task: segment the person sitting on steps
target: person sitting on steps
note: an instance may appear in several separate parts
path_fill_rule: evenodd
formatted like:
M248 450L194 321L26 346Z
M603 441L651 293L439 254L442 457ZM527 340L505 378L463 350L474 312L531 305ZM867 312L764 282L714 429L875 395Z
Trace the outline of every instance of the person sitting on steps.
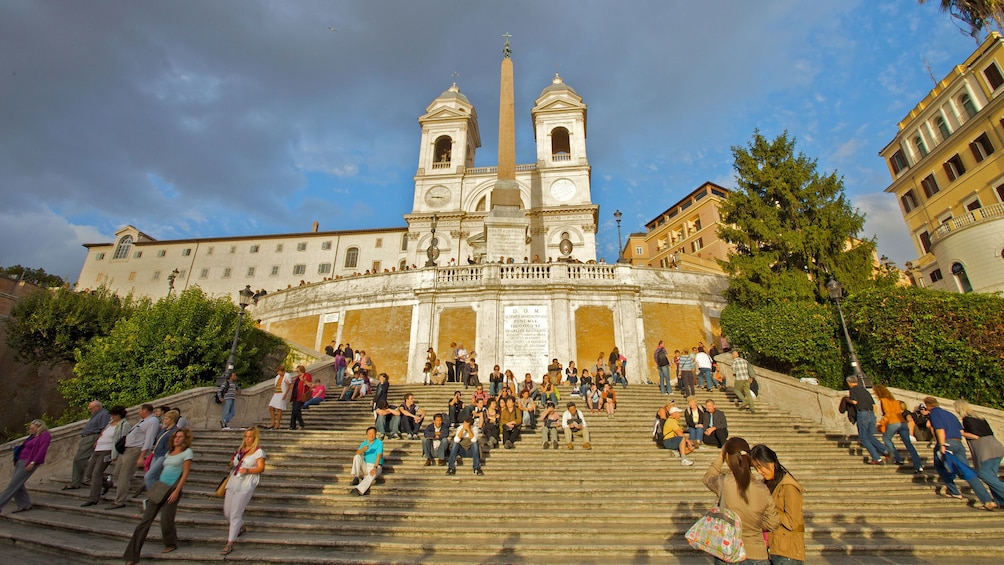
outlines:
M426 459L425 466L431 466L434 458L436 459L438 466L445 466L446 453L449 442L449 427L444 423L442 414L434 414L433 423L425 428L422 442L423 448L423 454Z
M567 449L573 449L573 436L576 434L581 434L583 441L582 447L587 450L591 449L589 429L583 414L577 408L574 402L569 402L566 406L566 410L562 415L561 423L563 430Z

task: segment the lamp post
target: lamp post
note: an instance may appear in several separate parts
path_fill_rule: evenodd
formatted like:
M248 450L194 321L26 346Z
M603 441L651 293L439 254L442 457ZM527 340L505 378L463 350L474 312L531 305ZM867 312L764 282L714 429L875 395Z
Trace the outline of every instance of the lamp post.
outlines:
M168 282L169 286L169 291L168 295L169 297L174 290L174 285L175 281L180 274L180 272L176 267L167 277Z
M618 263L624 263L623 248L621 234L621 223L622 213L617 209L613 215L617 223L618 239Z
M831 299L836 303L841 322L842 327L849 350L853 374L858 380L859 384L865 388L871 388L872 384L871 379L864 374L860 366L845 320L841 307L842 289L842 285L835 278L831 277L825 286Z
M239 340L240 328L242 324L244 312L246 308L253 300L257 302L255 292L251 290L250 285L245 285L247 286L238 293L239 297L240 312L238 318L237 326L227 362L226 368L223 375L225 381L234 370L236 350L238 345Z

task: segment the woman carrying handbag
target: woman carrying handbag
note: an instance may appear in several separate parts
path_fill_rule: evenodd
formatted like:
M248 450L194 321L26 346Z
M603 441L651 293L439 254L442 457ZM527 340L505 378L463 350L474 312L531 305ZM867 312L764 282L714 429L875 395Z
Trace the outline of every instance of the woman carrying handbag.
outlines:
M703 478L703 484L720 497L721 505L734 513L741 521L742 532L741 537L747 558L738 562L747 565L770 565L767 547L763 535L764 531L771 532L778 528L780 521L770 490L761 481L751 481L751 469L752 465L751 448L745 439L738 437L732 437L725 442L717 459L710 465ZM716 564L727 563L716 557Z
M230 475L225 487L226 491L223 512L229 522L229 531L227 544L219 554L228 555L233 551L238 537L246 531L243 520L243 514L260 480L260 476L265 470L265 453L259 446L260 433L258 427L252 427L244 432L243 442L233 457Z
M194 455L191 447L193 434L189 428L177 430L171 437L170 442L171 448L164 460L164 466L159 478L147 494L147 503L140 523L135 530L123 556L127 565L137 563L140 559L143 545L154 520L160 514L161 529L164 546L162 553L168 553L177 549L178 541L175 518L183 487L188 477Z

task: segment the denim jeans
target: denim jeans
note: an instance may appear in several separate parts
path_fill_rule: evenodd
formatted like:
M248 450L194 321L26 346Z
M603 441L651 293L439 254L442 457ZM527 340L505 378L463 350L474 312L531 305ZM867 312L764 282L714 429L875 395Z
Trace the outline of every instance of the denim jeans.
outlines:
M471 447L465 450L459 443L455 442L450 452L448 464L449 469L455 469L455 463L458 455L466 457L473 457L473 469L480 469L480 456L478 443L472 443Z
M986 484L993 496L994 500L998 506L1004 507L1004 485L999 478L998 474L1000 465L1002 458L999 457L987 460L982 463L977 471L979 478L983 480Z
M499 395L502 389L503 383L501 382L489 382L489 397L495 397Z
M758 560L748 559L738 562L735 564L730 564L715 557L715 565L771 565L771 561L769 559L765 560Z
M770 565L803 565L805 561L794 559L789 557L783 556L770 556Z
M659 381L660 393L665 394L671 394L672 392L670 381L670 365L658 366Z
M879 461L884 453L885 449L875 436L876 430L876 418L873 411L858 411L856 425L858 432L858 441L868 451L870 458L874 461Z
M10 480L9 484L0 496L0 511L13 498L18 508L22 509L31 507L31 501L24 485L37 467L35 467L31 470L26 470L26 461L22 459L17 462Z
M687 430L688 438L692 441L703 441L704 432L704 428L690 427Z
M904 423L894 423L886 425L886 430L883 435L883 441L887 449L892 455L895 461L898 463L902 462L902 458L892 441L893 436L898 433L902 441L910 454L914 469L919 469L923 466L919 455L909 438L909 433L908 426Z
M946 486L946 490L952 495L959 496L961 493L954 481L956 475L967 481L982 504L994 500L975 471L964 464L960 468L949 471L940 452L940 446L936 446L934 450L934 465L936 470ZM950 439L946 441L947 448L962 462L966 461L967 457L965 448L959 439Z
M235 414L235 399L225 399L223 403L222 414L221 419L227 428L228 427Z
M144 474L144 482L147 492L152 488L159 478L164 466L165 456L158 457L154 457L151 461L150 469Z
M399 434L401 415L377 415L375 426L378 433L385 435L390 435ZM390 419L389 426L387 421L388 417Z
M341 367L336 370L335 378L337 386L341 387L344 386L343 381L344 381L345 367Z
M303 405L303 409L307 409L311 406L314 406L319 404L326 399L322 397L316 397L306 401Z
M705 386L709 389L715 389L715 384L712 377L712 373L710 368L700 368L698 371L698 386Z

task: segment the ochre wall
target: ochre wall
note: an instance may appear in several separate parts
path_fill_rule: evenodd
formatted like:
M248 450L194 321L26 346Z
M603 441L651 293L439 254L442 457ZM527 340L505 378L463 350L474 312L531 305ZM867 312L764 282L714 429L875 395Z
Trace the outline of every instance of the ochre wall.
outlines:
M320 345L318 349L323 352L325 347L333 340L337 340L337 335L339 324L338 322L333 322L331 323L326 323L322 325L321 334ZM337 342L335 344L337 347Z
M606 358L615 344L614 323L612 310L605 306L582 306L575 310L576 344L576 363L580 370L585 368L591 372L601 351Z
M645 334L646 365L649 378L656 383L658 374L654 359L654 353L659 341L663 340L671 360L673 351L677 349L696 347L699 341L710 345L710 336L705 334L704 318L701 306L655 303L642 303L642 312ZM713 319L712 327L720 334L717 324L717 319Z
M291 342L307 348L313 349L316 339L319 315L311 315L302 317L279 321L275 321L269 324L267 330L274 334Z
M346 311L343 320L342 341L350 343L355 351L364 350L371 358L378 373L383 372L387 373L391 382L404 382L407 373L409 344L413 309L410 305Z
M437 337L437 345L435 349L437 356L442 359L441 364L443 370L447 369L445 361L453 361L449 356L451 342L462 343L469 352L475 347L476 342L477 314L470 306L461 308L445 308L440 315L439 324L439 333ZM478 368L483 373L491 372L490 366L486 372L484 368Z

